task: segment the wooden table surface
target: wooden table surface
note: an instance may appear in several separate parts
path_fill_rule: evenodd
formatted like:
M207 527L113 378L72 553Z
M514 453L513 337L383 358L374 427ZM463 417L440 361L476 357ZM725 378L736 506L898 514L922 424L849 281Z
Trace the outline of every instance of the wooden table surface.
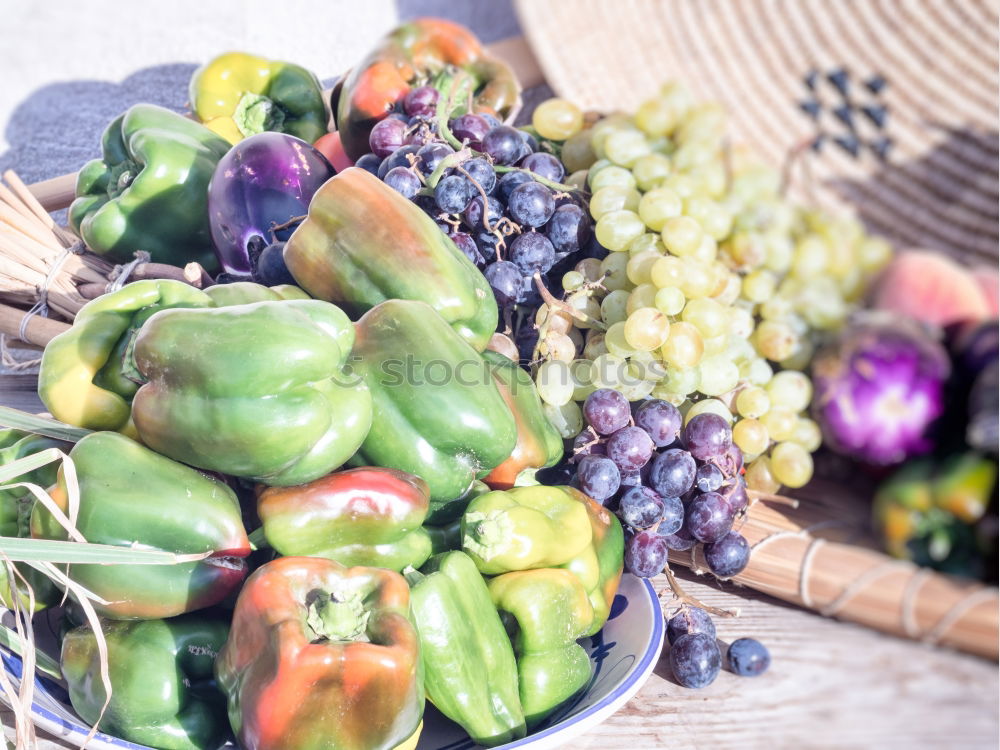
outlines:
M726 643L744 636L759 638L771 651L773 665L764 676L750 679L723 672L711 686L701 690L684 689L673 680L666 658L661 659L647 683L625 707L601 725L565 746L577 750L710 748L714 750L733 748L994 748L998 747L1000 686L997 663L884 635L863 627L828 619L744 588L700 579L685 571L678 573L686 591L709 604L741 611L737 619L716 618L719 638ZM0 404L31 411L41 411L31 375L0 375ZM47 750L73 746L41 734L39 746ZM3 713L4 725L10 726L10 713ZM655 583L661 590L666 585L661 576Z

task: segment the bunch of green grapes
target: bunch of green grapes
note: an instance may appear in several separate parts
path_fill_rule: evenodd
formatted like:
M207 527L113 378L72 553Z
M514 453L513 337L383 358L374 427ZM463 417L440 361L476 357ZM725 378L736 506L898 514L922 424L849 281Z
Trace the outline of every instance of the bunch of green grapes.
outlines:
M571 175L566 182L587 190L596 239L610 252L603 260L585 259L561 278L568 311L544 305L537 313L543 351L546 334L564 345L541 353L536 382L551 419L569 438L582 427L579 403L596 388L616 388L632 401L655 397L677 405L687 420L702 412L715 412L732 425L734 442L744 454L748 487L765 492L805 485L813 475L812 457L822 441L819 427L807 415L813 387L805 373L818 337L841 326L863 294L868 280L890 260L891 248L885 240L866 235L858 221L794 206L782 196L778 174L726 149L724 111L716 104L695 104L685 89L671 82L632 115L615 113L568 137L562 145L561 157Z

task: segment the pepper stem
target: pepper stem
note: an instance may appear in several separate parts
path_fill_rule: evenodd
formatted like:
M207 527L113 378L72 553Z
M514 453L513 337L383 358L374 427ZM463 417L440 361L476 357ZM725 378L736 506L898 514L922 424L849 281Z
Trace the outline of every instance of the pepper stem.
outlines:
M463 538L463 545L467 551L472 552L484 561L488 561L505 551L509 545L513 529L513 523L507 514L501 510L496 510L488 513L476 512L467 513L463 524L465 531Z
M307 625L314 635L314 641L368 641L366 634L369 612L365 610L362 600L358 595L340 597L335 593L316 591L313 599L307 606Z
M240 132L246 137L267 131L278 130L284 122L285 114L271 99L262 95L245 92L238 103L232 118Z

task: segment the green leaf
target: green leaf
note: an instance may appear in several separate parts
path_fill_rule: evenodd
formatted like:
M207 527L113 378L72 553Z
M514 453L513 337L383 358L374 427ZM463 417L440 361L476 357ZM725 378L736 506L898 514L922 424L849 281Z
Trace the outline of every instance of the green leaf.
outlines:
M27 432L70 442L76 442L92 432L87 429L71 426L50 418L32 414L8 407L0 406L0 426L23 430Z
M26 539L10 537L0 537L0 552L15 562L45 562L63 564L77 563L98 564L172 565L202 560L210 556L211 552L199 554L180 554L154 549L130 547L119 547L110 545L37 539Z
M20 656L24 656L26 645L22 637L14 630L0 623L0 644ZM63 679L59 663L47 654L35 648L36 670L56 679Z
M66 455L56 448L49 448L3 465L0 469L0 485L55 461L61 460Z

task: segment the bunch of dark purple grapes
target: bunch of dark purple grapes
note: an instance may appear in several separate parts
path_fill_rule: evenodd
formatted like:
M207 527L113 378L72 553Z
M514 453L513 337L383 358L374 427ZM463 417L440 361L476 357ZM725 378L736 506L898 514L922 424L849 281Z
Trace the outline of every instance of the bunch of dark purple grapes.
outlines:
M431 86L412 88L395 112L375 125L368 140L372 151L355 162L424 209L486 277L501 308L509 308L519 303L537 304L534 274L540 274L543 283L584 257L601 257L606 254L592 238L592 220L576 193L560 189L566 170L557 156L540 149L539 142L528 132L504 125L489 113L465 113L445 122L450 138L446 138L436 116L440 93ZM458 142L468 153L460 153L453 145ZM448 158L443 170L438 168Z
M574 440L575 482L582 491L616 511L626 528L625 568L639 577L653 577L664 569L670 550L690 550L701 542L709 569L719 578L730 578L745 569L751 551L745 538L732 528L735 520L747 508L748 498L741 474L743 459L739 448L733 444L731 428L725 420L711 412L695 415L684 427L680 411L667 401L652 399L631 405L620 392L610 389L598 389L585 400L583 412L589 426Z

